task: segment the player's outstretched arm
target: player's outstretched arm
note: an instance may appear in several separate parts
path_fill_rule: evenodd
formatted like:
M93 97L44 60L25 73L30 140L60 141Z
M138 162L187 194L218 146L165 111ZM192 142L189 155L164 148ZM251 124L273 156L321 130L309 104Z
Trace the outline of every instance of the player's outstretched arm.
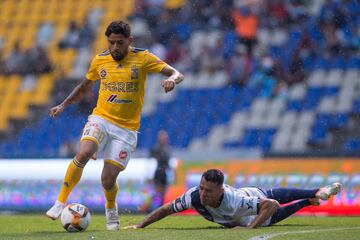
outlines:
M184 75L182 74L174 68L168 65L162 69L161 73L167 76L168 76L168 78L162 82L162 86L164 89L166 93L173 90L174 89L176 84L178 84L184 80Z
M260 226L269 218L279 209L280 205L276 200L270 199L265 199L260 199L259 208L259 212L257 216L254 220L248 227L251 228L256 228Z
M72 103L77 101L77 100L81 99L85 92L87 92L93 85L94 81L84 80L77 85L64 101L60 104L56 106L51 108L50 111L49 115L52 117L55 117L61 113L65 108L67 106Z
M145 216L144 220L139 223L140 224L124 227L124 229L131 229L144 228L149 225L155 222L160 220L165 217L174 213L174 212L172 209L171 204L164 204L164 205L158 208L146 216Z

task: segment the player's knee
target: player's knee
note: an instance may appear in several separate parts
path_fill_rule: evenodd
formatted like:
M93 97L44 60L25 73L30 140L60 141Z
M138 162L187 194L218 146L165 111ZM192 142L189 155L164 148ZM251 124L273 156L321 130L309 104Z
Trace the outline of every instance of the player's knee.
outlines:
M85 164L86 164L91 157L92 156L92 152L88 151L80 150L76 155L77 160L82 163Z
M96 151L93 146L87 145L89 146L82 146L79 150L76 156L77 160L82 163L86 164L87 162L93 155Z

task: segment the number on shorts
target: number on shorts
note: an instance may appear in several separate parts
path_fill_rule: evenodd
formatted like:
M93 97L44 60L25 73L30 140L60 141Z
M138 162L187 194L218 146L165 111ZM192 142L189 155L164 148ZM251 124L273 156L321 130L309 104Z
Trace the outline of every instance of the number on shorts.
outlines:
M97 139L97 140L99 144L104 140L105 134L98 128L97 128L86 126L85 130L84 128L83 136L90 136L96 139Z

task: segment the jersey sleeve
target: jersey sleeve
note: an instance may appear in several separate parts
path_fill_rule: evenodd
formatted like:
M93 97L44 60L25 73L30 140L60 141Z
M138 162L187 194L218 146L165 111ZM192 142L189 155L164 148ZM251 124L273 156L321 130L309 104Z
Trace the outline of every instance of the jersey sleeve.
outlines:
M254 197L240 196L238 195L236 199L235 205L236 205L236 213L242 216L246 216L257 215L259 210L260 197Z
M144 53L144 68L146 72L153 72L157 73L162 71L162 70L167 64L155 55L151 53L146 50Z
M181 212L190 208L191 208L191 193L193 190L194 189L189 189L188 191L181 196L174 200L171 204L171 205L173 212Z
M100 79L100 77L97 70L97 62L98 62L96 58L97 57L94 57L91 62L90 65L89 69L86 75L86 79L93 81L95 81L99 79Z

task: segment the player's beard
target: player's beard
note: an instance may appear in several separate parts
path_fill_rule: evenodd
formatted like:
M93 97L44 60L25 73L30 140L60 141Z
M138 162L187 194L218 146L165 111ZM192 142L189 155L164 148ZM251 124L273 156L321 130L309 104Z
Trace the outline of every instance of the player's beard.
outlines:
M111 52L111 54L112 58L116 61L119 61L123 59L124 55L120 53L116 52Z
M123 52L117 51L110 51L112 57L115 61L119 61L123 59L128 54L128 50L127 50Z

